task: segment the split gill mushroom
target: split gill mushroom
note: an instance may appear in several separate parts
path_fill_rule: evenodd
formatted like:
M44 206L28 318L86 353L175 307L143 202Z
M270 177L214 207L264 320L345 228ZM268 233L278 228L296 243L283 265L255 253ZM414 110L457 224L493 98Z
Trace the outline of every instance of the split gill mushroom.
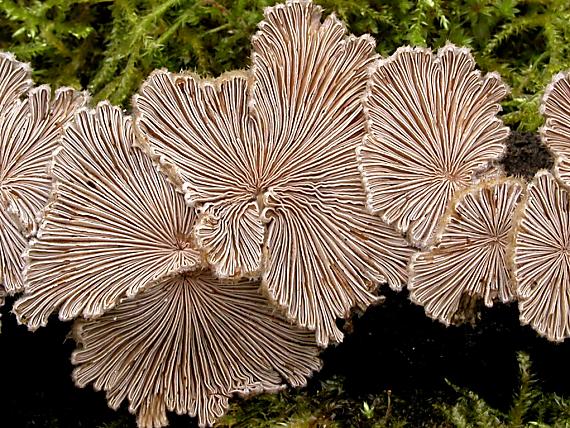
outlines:
M570 335L570 194L555 178L550 172L544 170L538 172L528 188L528 196L514 220L516 227L511 253L517 296L519 304L520 320L523 325L528 324L541 335L552 341L562 341Z
M370 36L347 36L345 27L333 14L321 22L321 8L308 1L290 1L265 9L265 18L253 40L252 71L230 73L213 80L203 79L188 73L176 74L161 70L151 75L133 101L136 127L141 145L185 196L188 203L200 212L200 221L196 229L197 245L205 252L215 274L221 278L261 277L262 285L272 301L293 321L316 332L317 342L322 346L342 340L342 333L335 324L336 318L347 318L352 307L364 308L379 299L374 293L378 284L385 282L397 290L406 282L406 266L413 252L403 237L380 219L365 210L365 195L354 153L364 134L364 118L361 101L366 89L367 70L374 59L374 42Z
M408 284L412 301L423 306L429 316L442 322L447 325L474 321L476 317L476 303L481 299L487 308L492 306L495 301L506 303L515 299L514 284L506 251L513 239L513 217L524 195L526 183L514 178L496 178L482 182L456 194L445 217L440 230L436 235L434 245L428 250L416 253L412 258L410 266L410 280Z
M13 309L20 323L26 324L31 331L47 324L49 314L57 310L62 321L71 320L79 316L90 318L100 316L113 307L120 298L133 295L167 275L172 275L187 269L195 269L200 262L200 256L191 244L191 231L195 215L193 210L173 195L169 185L155 170L150 160L140 151L133 151L131 147L134 139L130 118L123 116L121 110L103 102L95 110L83 109L76 114L75 119L66 129L61 142L61 148L56 151L51 169L53 189L37 234L26 251L25 293L15 304Z
M540 136L542 141L548 148L555 158L554 173L563 185L570 189L570 80L568 73L559 73L553 78L551 83L547 87L544 94L540 108L540 112L546 119L545 124L540 130Z
M168 425L166 410L197 417L199 427L210 426L227 411L229 399L234 395L246 396L263 392L275 392L284 388L287 384L297 387L304 386L308 377L321 366L313 333L294 326L273 310L266 298L259 294L259 282L247 280L225 283L206 271L197 271L170 278L144 291L132 299L119 303L115 308L96 320L78 320L74 326L74 334L79 346L72 356L72 362L76 367L72 376L79 387L92 383L95 389L106 391L109 406L116 410L124 399L129 400L129 412L137 414L138 428L158 428Z
M430 249L439 225L455 193L470 186L475 176L503 155L509 130L496 115L501 109L499 102L509 91L495 72L482 76L468 50L448 44L436 53L424 48L400 47L390 58L377 60L370 68L370 76L365 101L365 114L367 118L367 132L358 151L358 159L367 195L367 206L371 211L406 235L412 244L423 249Z
M93 110L84 109L78 112L72 124L66 128L61 149L56 153L53 168L54 189L38 233L27 252L26 290L13 308L19 319L32 330L46 323L50 312L58 311L61 320L77 319L73 334L79 345L72 358L75 384L82 387L92 383L95 389L105 391L110 406L115 409L126 399L129 403L129 411L136 413L139 428L158 428L168 424L166 411L196 416L200 426L210 426L226 411L230 396L277 390L288 384L301 387L312 373L320 368L319 351L312 332L297 327L275 312L267 299L260 294L260 283L248 280L226 283L214 277L205 266L190 234L196 220L194 211L154 167L150 159L139 150L132 147L134 137L129 118L118 109L103 101Z
M17 61L11 54L1 52L0 57L0 283L7 293L12 295L23 290L23 277L24 263L22 256L30 236L34 234L37 228L37 219L48 199L51 186L48 171L52 153L57 146L65 125L71 118L76 110L87 101L87 96L70 88L58 88L53 95L48 85L33 87L30 68L27 64Z

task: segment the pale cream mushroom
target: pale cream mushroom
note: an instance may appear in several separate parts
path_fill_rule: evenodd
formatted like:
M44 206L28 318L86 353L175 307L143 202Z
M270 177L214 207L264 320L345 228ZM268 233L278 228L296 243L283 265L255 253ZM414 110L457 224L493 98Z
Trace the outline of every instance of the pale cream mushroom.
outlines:
M346 36L345 26L332 15L321 22L321 8L307 1L291 1L267 9L259 31L253 38L252 72L231 73L214 80L202 80L193 75L156 72L147 80L134 100L136 124L144 148L185 195L188 203L201 211L201 221L196 230L198 245L206 251L209 262L219 277L262 277L262 284L275 304L284 310L288 318L315 331L319 345L342 341L342 333L335 325L335 318L346 317L354 306L364 308L378 298L373 292L379 282L387 282L395 289L406 283L406 265L413 251L398 233L365 210L365 199L354 151L364 135L364 119L361 100L366 88L367 70L375 56L373 38Z
M441 231L436 237L434 246L428 250L415 254L410 265L410 280L408 285L411 300L423 306L429 316L446 324L456 324L474 319L474 304L481 299L487 307L491 307L496 300L505 303L514 299L514 286L506 255L507 248L512 240L513 228L512 218L524 194L525 184L521 181L512 177L481 182L456 195L444 220Z
M21 256L29 237L36 229L36 218L48 200L51 184L48 174L48 169L52 154L58 145L65 123L69 121L76 109L86 102L86 96L70 88L59 88L52 97L50 88L44 85L33 88L30 76L31 71L28 65L17 61L10 53L0 53L0 282L9 295L23 290L22 272L25 266Z
M469 50L448 44L433 55L430 49L403 47L387 59L378 60L372 67L365 104L365 113L368 119L368 131L358 152L359 161L367 194L367 205L371 211L406 234L411 244L427 249L433 242L434 234L456 191L470 186L474 174L502 156L509 131L496 116L501 109L499 102L507 93L507 88L495 72L482 77Z
M566 73L558 73L553 79L546 89L540 108L540 112L546 119L545 124L540 130L541 139L553 154L555 159L554 173L566 187L570 186L570 76Z
M130 410L138 415L139 428L166 426L166 410L198 416L201 425L210 425L226 410L228 398L234 393L272 391L283 387L285 381L293 385L303 385L312 372L320 367L314 334L300 329L274 313L268 301L259 292L259 283L244 281L225 285L203 269L202 257L195 248L191 233L196 218L194 211L155 168L147 156L132 147L133 137L130 118L108 103L100 103L95 110L80 110L66 130L52 170L55 188L38 232L27 253L26 287L24 296L16 302L14 310L19 320L32 330L46 323L51 312L58 310L60 319L67 320L81 316L96 320L79 320L74 333L83 347L73 355L75 382L82 387L93 381L95 388L106 390L111 407L116 408L125 399L130 400Z
M54 189L36 237L26 251L25 294L15 304L14 309L19 321L33 330L46 324L50 314L58 310L60 320L70 320L78 316L89 318L100 316L115 305L120 298L134 295L165 276L196 268L201 262L199 253L193 247L191 233L195 215L193 211L176 195L163 177L154 168L150 159L139 150L132 150L133 135L130 118L123 116L121 110L102 102L95 111L84 109L78 112L62 138L62 146L55 156L52 172Z
M73 354L72 361L76 366L72 377L80 388L92 382L95 390L105 390L110 407L117 409L126 398L129 402L129 410L137 415L138 428L158 428L168 424L166 411L197 416L199 426L210 426L227 411L229 398L236 393L242 395L282 389L286 382L294 386L304 386L307 377L320 367L317 347L312 332L302 331L274 313L267 300L259 294L259 282L244 280L226 285L206 272L197 272L169 279L148 289L131 300L120 303L117 307L96 320L90 321L77 321L74 330L80 348Z
M528 186L527 199L515 220L516 228L512 251L512 257L517 295L519 302L520 319L523 324L529 324L540 334L553 341L562 341L570 335L570 195L548 171L543 170L537 173L532 183Z

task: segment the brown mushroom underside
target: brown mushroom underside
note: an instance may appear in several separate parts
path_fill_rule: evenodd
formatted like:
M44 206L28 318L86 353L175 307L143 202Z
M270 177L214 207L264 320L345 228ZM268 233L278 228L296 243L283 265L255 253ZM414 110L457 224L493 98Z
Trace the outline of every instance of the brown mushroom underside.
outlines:
M546 89L540 108L541 113L546 119L545 124L540 130L541 139L555 157L554 173L564 186L570 189L570 76L566 73L559 73L553 79Z
M517 295L519 303L520 319L523 324L529 324L540 334L554 341L561 341L570 336L570 195L548 171L540 171L528 188L528 196L523 208L515 219L516 231L512 252L513 263Z
M50 314L58 310L60 320L70 320L80 316L88 318L99 316L114 306L121 297L133 295L167 275L172 275L184 270L196 268L201 262L199 253L193 247L191 233L195 217L194 212L154 168L151 161L141 151L132 149L133 136L130 118L124 116L119 108L102 103L93 111L83 110L76 115L75 120L66 130L62 142L62 147L55 156L52 170L54 189L37 235L26 252L25 293L13 306L19 321L33 330L46 324Z
M227 411L229 398L236 393L242 395L282 389L286 382L293 386L303 386L310 375L321 367L317 349L312 332L301 330L274 313L267 300L259 294L259 283L245 280L230 284L225 284L208 273L196 273L173 278L152 287L131 300L120 303L117 307L95 321L77 321L74 330L80 348L73 354L72 361L76 366L72 377L80 388L92 382L95 390L105 390L110 406L116 410L125 398L129 401L129 411L136 413L139 428L159 428L167 425L166 411L197 416L199 426L210 426Z
M21 256L26 246L29 236L37 230L36 219L40 214L48 199L51 185L48 169L53 151L57 146L65 125L71 118L76 110L86 102L86 96L70 88L59 88L52 97L50 88L45 85L32 88L33 83L30 78L31 71L28 65L17 61L12 55L0 52L0 136L0 249L0 283L10 295L23 290L22 272L25 266Z
M434 235L455 193L469 186L477 172L502 156L509 130L496 115L501 109L499 102L507 93L508 89L494 72L482 77L469 50L448 44L435 54L428 49L401 47L389 58L377 61L372 68L365 103L368 131L358 152L358 156L366 190L368 208L407 235L410 243L427 250L433 243Z
M507 248L513 238L513 216L524 193L525 183L512 177L482 182L466 190L455 197L443 223L442 230L436 237L434 246L428 250L415 254L410 265L410 280L408 285L412 301L423 306L428 315L446 324L456 324L466 321L473 321L475 317L474 307L466 301L482 300L485 305L491 307L496 300L505 303L514 299L513 283L507 259Z
M215 80L202 80L192 75L157 71L147 80L134 100L136 124L144 148L185 195L188 203L200 211L200 222L196 230L198 244L206 251L209 263L220 278L259 277L271 300L299 325L315 330L319 345L342 341L342 333L335 325L336 317L346 318L353 307L364 308L378 299L373 292L379 283L387 282L394 288L401 288L406 281L406 265L413 251L396 231L364 209L365 196L354 152L365 133L361 99L365 92L367 70L374 57L374 41L369 37L346 36L345 26L332 15L321 22L321 8L305 1L292 1L267 9L258 33L253 37L252 71L226 74Z

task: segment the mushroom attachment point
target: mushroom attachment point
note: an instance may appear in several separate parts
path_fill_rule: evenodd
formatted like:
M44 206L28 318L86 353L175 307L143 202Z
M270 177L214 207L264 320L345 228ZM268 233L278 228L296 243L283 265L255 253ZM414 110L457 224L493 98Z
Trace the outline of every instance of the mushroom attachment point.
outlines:
M570 186L570 77L568 73L560 73L555 76L545 91L540 110L542 114L546 118L545 124L540 130L541 139L553 154L555 158L554 174L568 189Z
M434 246L428 250L414 254L410 267L410 280L408 285L411 300L423 306L429 316L446 324L459 324L466 321L474 321L477 301L482 300L486 306L491 307L494 301L508 302L514 299L514 290L512 277L507 260L507 248L512 240L513 227L512 218L524 194L525 184L521 181L512 177L482 182L456 195L447 214L440 233L436 237Z
M377 61L370 69L371 74L365 99L365 112L367 119L367 133L357 153L367 195L367 207L406 235L412 244L427 249L433 242L435 232L455 193L469 186L479 170L487 168L490 163L503 155L509 130L496 115L501 109L499 102L509 91L495 72L484 76L475 68L475 62L468 50L448 44L433 54L429 49L404 47L397 50L391 57Z
M100 316L115 305L121 297L133 295L166 276L194 269L201 263L200 256L193 246L191 234L195 218L194 211L184 203L144 153L131 147L134 139L130 118L123 116L121 110L106 103L100 103L95 110L82 109L76 114L75 119L67 128L62 139L62 146L55 155L51 171L54 187L36 238L32 240L26 253L25 294L14 304L14 310L20 323L26 324L31 331L46 324L50 314L58 310L60 320L69 320L79 316L90 318Z
M549 172L543 170L537 173L533 181L528 187L528 195L522 209L515 219L516 228L512 251L512 257L521 322L525 324L530 324L538 333L552 341L563 341L570 333L570 195Z
M367 70L375 56L373 38L347 36L345 26L333 15L321 21L321 8L307 1L292 1L265 9L265 18L253 40L252 72L225 75L213 81L203 80L191 75L157 71L147 80L134 100L136 124L144 148L186 196L186 200L202 213L196 232L198 245L208 254L208 261L218 277L259 277L271 300L299 325L315 330L319 345L342 341L342 332L335 326L336 317L347 317L354 306L365 308L379 298L374 293L378 284L384 282L397 289L407 282L406 266L413 251L398 232L365 210L365 195L354 151L364 136L365 122L361 100L366 90Z
M106 391L109 405L116 410L125 398L130 402L129 410L137 415L138 428L159 428L167 425L166 410L198 417L199 427L210 426L227 411L229 397L236 393L242 395L282 389L285 381L294 386L304 386L307 377L320 368L317 349L312 332L301 330L273 312L267 300L259 294L259 283L246 280L227 284L207 273L199 271L169 279L146 290L132 299L122 302L100 318L91 321L77 320L73 329L80 348L72 355L72 361L76 366L72 377L80 388L92 382L95 389Z
M51 186L51 181L48 172L52 154L58 145L64 126L72 117L75 111L86 102L87 96L70 88L60 88L52 95L50 88L44 85L32 88L33 83L30 78L31 71L28 65L17 61L11 54L0 52L0 235L0 282L9 295L23 290L23 277L24 263L22 256L29 237L35 233L37 228L37 219L48 200Z

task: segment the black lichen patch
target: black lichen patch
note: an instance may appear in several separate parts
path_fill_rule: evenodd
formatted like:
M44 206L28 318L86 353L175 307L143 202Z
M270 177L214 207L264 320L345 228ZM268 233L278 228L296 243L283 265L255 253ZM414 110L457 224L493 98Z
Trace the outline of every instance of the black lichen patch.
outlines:
M546 147L541 141L537 133L512 131L507 144L507 150L505 155L501 162L507 174L521 177L530 181L538 170L545 169L552 169L554 161L552 156Z

